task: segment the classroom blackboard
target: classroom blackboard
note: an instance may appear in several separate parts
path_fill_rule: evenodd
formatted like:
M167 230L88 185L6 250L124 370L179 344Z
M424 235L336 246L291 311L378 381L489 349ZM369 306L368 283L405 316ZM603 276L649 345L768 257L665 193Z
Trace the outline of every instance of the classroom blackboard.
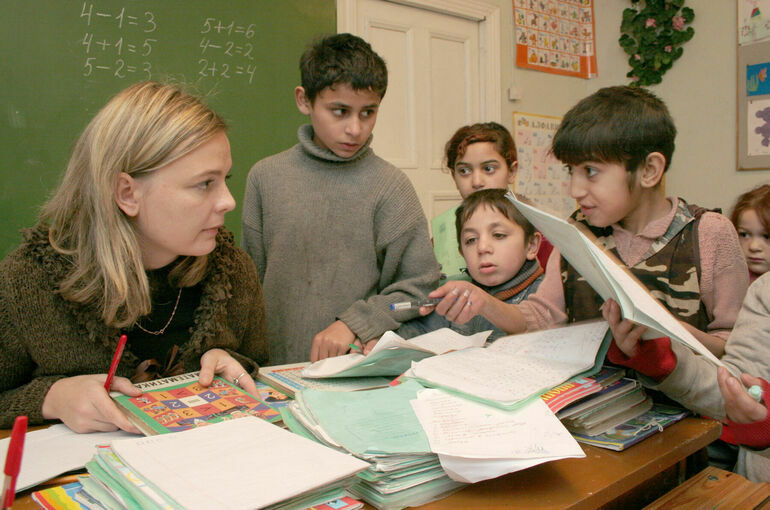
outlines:
M75 140L91 118L111 96L134 82L150 79L184 83L205 96L207 102L228 121L233 160L230 189L240 206L226 218L226 225L240 237L240 208L247 171L257 160L296 144L296 128L305 120L294 104L293 89L299 82L298 60L307 45L320 35L336 32L335 0L107 0L3 0L0 18L0 103L2 122L0 143L0 258L20 243L20 229L34 225L40 207L58 183Z

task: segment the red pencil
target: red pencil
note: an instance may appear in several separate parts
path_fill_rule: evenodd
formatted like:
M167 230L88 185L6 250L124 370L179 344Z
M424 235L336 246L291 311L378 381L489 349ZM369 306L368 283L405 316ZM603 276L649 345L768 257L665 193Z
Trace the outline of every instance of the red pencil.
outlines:
M28 420L27 416L17 416L14 423L7 453L4 471L5 477L3 492L3 509L11 509L15 498L15 490L16 482L20 469L25 436Z
M111 391L110 390L111 384L117 369L119 363L128 337L124 334L120 336L116 350L112 360L104 387L107 392Z

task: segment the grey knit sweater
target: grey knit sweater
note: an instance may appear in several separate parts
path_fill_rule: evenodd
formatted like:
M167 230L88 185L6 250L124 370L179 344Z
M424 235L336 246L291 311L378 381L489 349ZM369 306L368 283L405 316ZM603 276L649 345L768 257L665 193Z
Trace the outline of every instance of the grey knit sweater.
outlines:
M290 149L262 160L251 169L247 181L243 205L243 246L255 262L265 297L271 365L309 360L313 337L339 318L361 339L369 340L415 316L417 311L390 312L389 305L394 302L422 298L438 285L439 269L429 239L427 223L413 187L404 173L374 154L368 143L351 158L344 159L314 144L312 126L304 125L298 131L299 143Z

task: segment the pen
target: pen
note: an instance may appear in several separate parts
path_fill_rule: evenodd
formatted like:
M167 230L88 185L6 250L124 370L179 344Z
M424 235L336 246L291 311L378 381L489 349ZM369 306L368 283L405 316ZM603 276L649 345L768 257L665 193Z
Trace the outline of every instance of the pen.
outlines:
M110 366L104 386L106 391L109 392L110 390L111 384L117 369L119 363L128 337L124 334L120 336L117 347Z
M354 343L350 343L349 346L351 349L352 350L360 353L362 352L360 348L355 344Z
M3 489L3 510L11 509L15 498L15 487L20 469L25 436L28 420L27 416L17 416L14 423L7 453L4 471L5 477Z
M755 401L760 402L762 398L762 389L759 385L754 385L747 389L749 394Z
M444 298L428 298L428 299L417 301L411 301L395 303L390 304L390 310L396 311L422 307L423 306L434 306L440 302Z

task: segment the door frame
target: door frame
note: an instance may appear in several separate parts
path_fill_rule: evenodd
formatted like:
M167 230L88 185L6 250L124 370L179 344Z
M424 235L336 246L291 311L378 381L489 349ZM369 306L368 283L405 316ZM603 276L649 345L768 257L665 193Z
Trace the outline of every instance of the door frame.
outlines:
M482 0L381 0L388 2L467 19L479 23L479 65L481 102L480 107L480 120L502 122L501 43L502 20L499 6ZM357 0L337 0L337 33L356 33Z

